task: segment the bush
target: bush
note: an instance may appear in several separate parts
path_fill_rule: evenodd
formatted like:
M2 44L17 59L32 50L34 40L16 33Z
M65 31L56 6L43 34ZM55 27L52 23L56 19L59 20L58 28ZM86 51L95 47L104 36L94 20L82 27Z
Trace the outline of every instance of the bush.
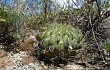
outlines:
M16 26L16 22L19 18L18 15L14 14L16 13L12 13L8 12L8 9L4 8L0 8L0 44L5 46L9 46L13 43L15 42L16 38L14 36L15 33L17 28Z
M40 14L34 16L30 16L26 17L24 21L26 24L27 28L29 28L33 30L39 30L43 28L41 27L43 27L49 23L53 23L55 20L56 15L53 13L49 13L48 15ZM31 26L31 27L30 28L30 26Z

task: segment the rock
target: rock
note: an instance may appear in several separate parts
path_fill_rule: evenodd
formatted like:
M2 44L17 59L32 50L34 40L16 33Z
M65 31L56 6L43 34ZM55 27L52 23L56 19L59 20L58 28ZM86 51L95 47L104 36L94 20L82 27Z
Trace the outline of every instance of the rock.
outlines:
M6 56L7 54L8 53L4 50L0 49L0 58Z
M69 64L64 68L68 70L74 69L77 70L83 69L85 68L81 66L74 63L70 63L72 64Z
M24 56L23 58L22 56L22 61L24 65L28 65L29 63L33 63L34 61L32 57L30 57Z
M4 67L0 67L0 70L6 70L6 68Z
M4 45L0 45L0 48L5 48L5 46Z
M4 66L2 67L8 66L12 66L12 68L15 64L13 62L9 57L5 56L5 57L0 58L0 67L1 67Z
M1 49L0 50L0 70L2 66L2 69L6 67L4 66L14 66L14 64L12 60L6 55L8 55L6 51Z
M19 50L24 51L34 51L35 49L34 50L34 45L37 41L35 37L36 36L30 36L29 38L20 43L20 47Z

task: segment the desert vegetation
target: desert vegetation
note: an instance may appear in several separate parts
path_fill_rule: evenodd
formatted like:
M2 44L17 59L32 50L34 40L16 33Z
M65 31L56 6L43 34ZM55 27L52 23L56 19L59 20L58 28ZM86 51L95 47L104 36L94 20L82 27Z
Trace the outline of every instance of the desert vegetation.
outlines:
M0 68L6 69L13 70L13 68L9 68L5 66L15 66L14 68L19 70L23 70L18 67L16 67L16 62L12 61L12 63L6 64L9 61L5 62L5 58L4 57L10 56L10 58L14 57L16 58L20 58L20 53L22 56L23 64L21 63L23 65L36 62L37 64L32 65L38 68L33 68L28 70L34 70L51 69L57 67L60 69L69 69L68 64L70 63L74 63L78 65L81 65L83 69L110 69L110 22L109 18L110 14L110 6L109 1L105 1L102 3L98 0L82 0L82 5L78 6L77 4L81 0L75 0L77 1L71 0L67 0L67 5L61 6L56 1L50 0L21 0L14 0L9 3L7 0L0 0L0 52ZM4 59L3 61L6 63L3 64L2 59L3 57ZM72 68L72 64L70 69L75 69L73 68ZM29 58L28 58L26 54L28 54ZM46 68L45 65L49 67ZM25 52L24 54L21 52ZM64 67L67 66L67 68ZM11 63L11 58L10 61ZM41 63L43 62L44 64Z

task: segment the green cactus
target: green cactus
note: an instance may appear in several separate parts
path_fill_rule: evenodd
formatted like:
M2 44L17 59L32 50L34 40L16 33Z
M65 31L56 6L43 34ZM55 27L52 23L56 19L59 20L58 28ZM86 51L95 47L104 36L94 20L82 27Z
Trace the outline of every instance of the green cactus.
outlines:
M110 43L106 42L105 41L103 48L104 49L108 52L110 52Z
M48 48L50 45L53 49L57 49L55 51L57 50L58 52L62 52L66 51L67 53L68 49L74 49L80 47L78 45L82 39L83 36L80 30L80 29L73 28L72 26L65 24L60 24L55 23L51 24L48 24L48 27L47 25L45 30L41 30L40 34L36 37L40 42L40 47L44 48L47 47ZM48 49L45 49L46 50L48 51Z

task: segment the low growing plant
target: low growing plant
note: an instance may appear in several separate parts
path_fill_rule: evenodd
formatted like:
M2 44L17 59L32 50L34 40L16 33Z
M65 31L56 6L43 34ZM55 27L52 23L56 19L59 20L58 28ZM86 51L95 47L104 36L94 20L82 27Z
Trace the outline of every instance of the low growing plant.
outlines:
M82 39L83 36L80 30L81 29L74 28L71 26L66 24L62 24L54 23L53 24L49 24L45 27L41 29L40 33L38 34L36 38L38 39L40 43L39 42L39 47L41 48L43 53L50 57L54 57L52 56L57 55L62 52L65 53L64 56L65 54L70 55L66 53L69 53L69 50L73 50L74 48L74 50L80 48L80 43ZM74 54L73 52L72 54Z

